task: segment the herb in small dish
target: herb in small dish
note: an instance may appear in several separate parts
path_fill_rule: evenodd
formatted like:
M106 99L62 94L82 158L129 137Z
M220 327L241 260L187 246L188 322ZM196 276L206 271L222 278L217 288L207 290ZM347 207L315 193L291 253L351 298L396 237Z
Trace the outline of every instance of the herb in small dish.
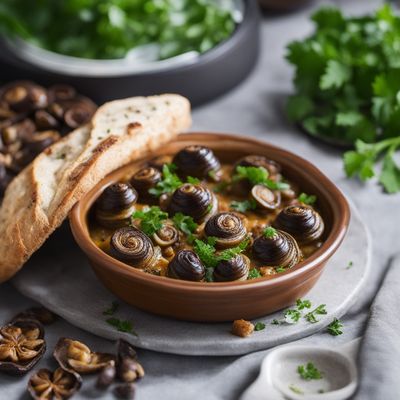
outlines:
M339 319L335 318L334 319L329 325L328 324L327 331L333 336L337 336L343 334L343 329L342 331L343 326L342 322Z
M163 221L168 218L168 213L164 212L157 206L153 206L148 209L143 210L134 212L132 216L133 219L140 219L140 229L146 234L150 236L157 232L163 225Z
M305 365L300 365L297 367L297 371L301 378L305 380L318 380L323 378L323 373L311 362L309 362Z

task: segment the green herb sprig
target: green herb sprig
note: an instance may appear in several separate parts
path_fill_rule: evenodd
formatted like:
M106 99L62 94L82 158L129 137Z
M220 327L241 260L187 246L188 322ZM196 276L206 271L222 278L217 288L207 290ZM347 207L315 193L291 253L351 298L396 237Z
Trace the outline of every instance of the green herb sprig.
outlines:
M243 179L247 179L252 185L260 184L265 186L272 190L284 190L289 188L290 186L284 182L274 181L269 178L269 173L265 168L261 167L253 167L237 166L236 168L235 175L231 178L234 183Z
M276 325L287 324L292 325L298 323L302 317L309 323L314 323L318 322L318 315L322 315L327 314L326 308L326 304L321 304L311 311L304 314L304 311L311 309L312 305L310 301L308 300L297 299L296 303L296 307L291 309L284 310L283 318L279 320L275 318L270 324Z
M257 208L257 204L255 200L253 199L249 199L251 200L239 201L232 201L230 204L230 208L234 210L239 212L244 213L251 210L255 210Z
M248 277L249 280L254 279L256 279L262 277L262 276L258 269L256 268L251 268L249 272Z
M297 367L297 371L301 378L305 380L319 380L323 378L323 373L311 362L309 362L305 365L300 365Z
M315 195L309 195L303 192L303 193L300 194L298 198L299 202L300 202L307 205L314 205L317 199L317 196Z
M113 301L111 304L111 306L107 309L103 311L103 315L114 315L117 311L119 307L119 303L117 301Z
M157 206L153 206L148 209L143 210L134 212L132 216L133 219L140 219L140 229L146 234L150 236L152 235L162 228L164 222L168 217L168 213L164 212Z
M311 323L316 323L319 321L317 317L319 315L326 315L327 313L325 304L321 304L313 310L306 314L305 317L306 320Z
M113 317L106 319L107 323L112 326L116 328L118 331L132 334L136 336L138 336L133 327L133 325L131 321L127 320L121 320L117 318Z
M159 197L163 194L167 193L171 193L184 184L181 180L173 171L175 171L176 167L174 164L164 164L162 173L163 179L157 183L156 187L149 189L149 193L157 197Z
M333 336L338 336L342 334L343 334L343 329L342 331L343 326L342 322L339 319L335 318L334 319L328 326L327 329L328 333L332 335Z
M176 213L173 218L174 225L175 225L177 229L181 230L183 232L187 235L187 239L189 243L192 243L194 239L194 235L193 234L196 230L198 228L198 224L194 221L192 217L185 215L181 213Z

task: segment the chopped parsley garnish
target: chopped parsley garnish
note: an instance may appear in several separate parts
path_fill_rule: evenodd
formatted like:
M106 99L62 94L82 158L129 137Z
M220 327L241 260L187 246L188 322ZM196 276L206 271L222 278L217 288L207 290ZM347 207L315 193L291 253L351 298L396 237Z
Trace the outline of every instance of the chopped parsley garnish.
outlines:
M176 213L173 218L174 225L175 225L177 229L181 230L183 232L187 235L187 239L189 243L192 243L194 239L193 233L195 232L198 226L194 221L192 217L190 216L185 215L181 213Z
M278 273L282 273L286 271L286 268L285 268L281 266L277 266L279 267L275 267L275 271Z
M248 278L249 280L258 278L262 277L262 276L258 269L256 268L251 268L249 272L247 280Z
M195 185L200 184L201 182L201 180L197 178L190 176L188 176L186 180L188 184L189 183Z
M230 208L242 213L244 213L250 210L255 210L257 206L257 204L255 200L253 199L249 199L251 200L239 201L232 201L230 204Z
M270 226L266 228L263 233L265 237L271 239L269 238L273 238L277 233L277 230L274 228Z
M197 239L194 242L194 250L200 259L207 268L215 268L219 262L225 260L229 260L233 258L244 251L247 247L249 243L249 239L243 240L238 246L225 250L221 252L217 253L215 246L216 240L215 238L209 237L207 243Z
M353 261L350 261L346 267L346 271L347 270L352 268L354 264Z
M311 302L308 300L297 299L296 301L296 305L298 310L302 310L306 308L308 309L311 308Z
M300 194L298 198L299 202L300 202L307 205L314 205L317 199L316 195L308 195L304 192Z
M326 308L325 310L326 305L325 304L321 304L313 310L305 315L305 319L309 322L311 323L315 323L319 321L317 318L317 315L326 315L327 313Z
M174 164L165 164L162 171L163 179L157 183L156 187L149 189L149 193L158 197L165 193L171 193L184 184L180 179L174 172L176 168Z
M133 326L133 325L130 321L126 320L121 320L117 318L113 317L106 320L106 322L110 325L114 327L119 331L129 333L138 336L138 334L134 331Z
M117 301L113 301L110 307L107 309L103 311L103 315L112 315L117 311L119 307L119 303Z
M304 393L301 389L292 384L289 387L290 390L294 393L298 394L303 395Z
M343 325L342 323L339 319L335 318L334 319L329 325L328 324L327 330L331 335L336 336L341 335L343 332L342 327L343 329Z
M297 367L297 371L301 378L305 380L318 380L323 378L323 373L311 362L309 362L305 365L300 365Z
M255 325L254 329L255 331L259 331L264 330L266 326L265 323L261 322L257 322Z
M284 322L288 323L289 324L296 324L300 319L302 315L300 311L295 309L289 309L284 312Z
M164 219L165 221L168 217L168 213L164 212L157 206L153 206L146 210L139 211L133 212L132 218L141 220L140 225L141 230L146 234L150 236L162 228Z
M284 190L290 187L288 184L282 182L274 181L268 178L269 174L265 168L261 167L254 167L236 166L236 172L232 179L233 182L236 182L242 179L246 179L253 185L261 184L267 187L272 190Z

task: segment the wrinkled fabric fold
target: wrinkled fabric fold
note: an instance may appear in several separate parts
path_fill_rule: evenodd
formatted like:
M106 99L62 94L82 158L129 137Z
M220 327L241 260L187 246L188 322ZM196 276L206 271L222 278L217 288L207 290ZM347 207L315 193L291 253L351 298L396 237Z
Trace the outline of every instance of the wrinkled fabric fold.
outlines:
M372 305L369 319L360 351L359 358L359 363L360 381L359 388L354 400L398 400L400 391L400 319L399 315L400 305L400 253L391 262L388 270L381 287Z

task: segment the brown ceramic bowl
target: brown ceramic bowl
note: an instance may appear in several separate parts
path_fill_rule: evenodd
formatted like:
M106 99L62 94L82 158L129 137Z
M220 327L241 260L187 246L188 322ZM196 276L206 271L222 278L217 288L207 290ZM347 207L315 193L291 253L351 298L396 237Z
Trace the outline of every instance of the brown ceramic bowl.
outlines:
M303 191L317 195L320 210L326 225L324 244L313 255L290 270L272 278L262 278L242 282L208 283L189 282L151 275L131 267L113 258L102 251L92 242L88 231L87 218L89 210L104 188L129 174L142 159L113 172L86 194L71 212L70 219L73 234L78 244L86 254L97 276L110 291L128 303L141 309L157 314L192 321L230 321L241 318L250 319L266 315L293 304L299 298L303 297L317 281L325 265L341 243L346 233L350 215L348 203L336 186L314 166L307 161L289 152L266 143L248 138L229 135L209 133L181 134L177 139L149 157L161 154L171 154L190 144L199 144L209 146L223 162L233 162L244 155L253 154L264 155L280 163L285 177L299 184Z

